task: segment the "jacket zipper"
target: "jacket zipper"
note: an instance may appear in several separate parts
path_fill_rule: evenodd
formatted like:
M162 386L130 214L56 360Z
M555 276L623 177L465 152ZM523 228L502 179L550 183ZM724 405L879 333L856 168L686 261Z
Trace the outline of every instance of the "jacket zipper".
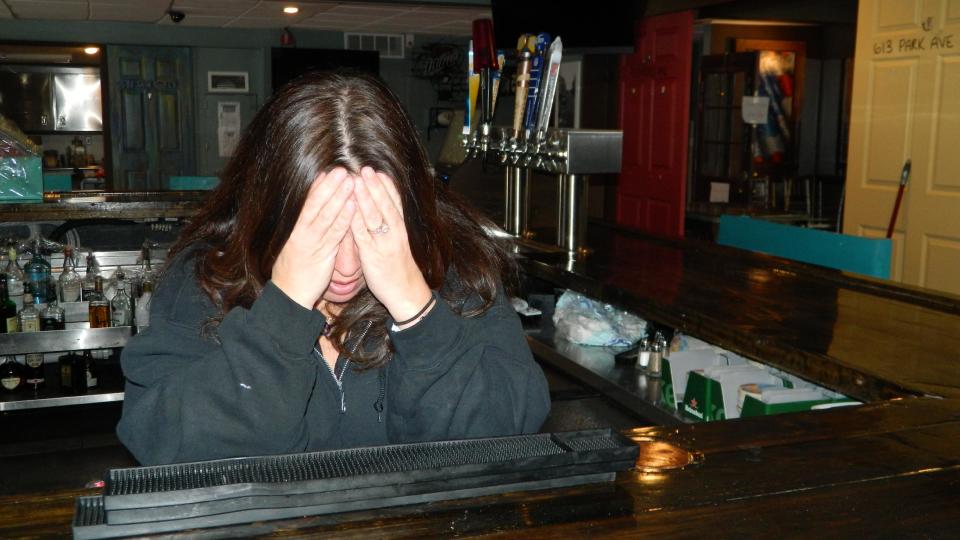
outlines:
M338 388L340 394L341 408L341 414L345 414L346 411L345 398L342 381L350 362L349 358L345 361L339 377L336 374L333 369L326 361L318 346L315 345L314 349L323 364L327 369ZM354 344L350 351L351 355L354 354L357 349L362 342L372 325L372 321L367 321L367 324Z

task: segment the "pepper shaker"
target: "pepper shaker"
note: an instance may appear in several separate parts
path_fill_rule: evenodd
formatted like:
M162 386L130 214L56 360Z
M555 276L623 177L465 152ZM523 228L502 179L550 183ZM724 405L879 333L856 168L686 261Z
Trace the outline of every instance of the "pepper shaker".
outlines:
M647 377L661 377L663 348L661 342L657 341L652 345L652 349L650 353L649 363L647 369Z

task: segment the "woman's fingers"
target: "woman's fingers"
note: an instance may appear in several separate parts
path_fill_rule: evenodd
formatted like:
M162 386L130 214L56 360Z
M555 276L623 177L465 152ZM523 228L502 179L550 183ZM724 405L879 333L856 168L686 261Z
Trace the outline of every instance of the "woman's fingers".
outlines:
M383 181L377 173L371 167L364 167L361 173L364 185L385 220L390 227L396 227L403 226L403 216L394 202L388 194ZM381 175L388 181L393 182L385 175Z
M377 176L381 183L385 188L390 198L401 215L402 216L404 214L402 201L393 179L384 173L377 172Z
M361 178L357 179L356 185L355 194L359 209L359 212L367 229L375 229L384 223L384 218L369 190L368 183L368 179L363 177L363 173L369 168L364 168L361 172Z
M362 212L358 210L353 214L350 226L354 239L361 251L361 260L362 260L364 250L369 246L372 241L372 236L368 230L365 220L362 216Z
M324 186L326 175L325 173L320 173L310 186L303 206L298 217L297 225L307 226L311 223L325 203L329 196L324 197L324 193L320 190L329 191L329 186Z
M322 234L329 229L346 204L352 197L354 190L354 183L353 179L348 177L343 179L334 194L318 214L315 220L310 224L310 228L318 234Z
M352 194L354 185L345 169L338 167L331 171L325 176L317 193L317 199L322 203L309 224L314 225L319 221L329 225L342 207L343 203Z
M306 226L310 224L316 219L323 208L335 194L340 182L346 174L345 170L341 168L337 168L327 173L320 173L309 188L305 202L298 218L298 222Z
M351 226L356 212L357 204L352 200L347 200L329 228L329 240L336 244L340 243Z

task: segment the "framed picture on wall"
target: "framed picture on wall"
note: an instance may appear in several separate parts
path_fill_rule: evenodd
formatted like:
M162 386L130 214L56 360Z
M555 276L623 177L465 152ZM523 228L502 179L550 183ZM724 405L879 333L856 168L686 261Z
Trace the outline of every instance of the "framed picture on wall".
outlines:
M245 93L249 92L249 72L214 71L208 71L208 93Z

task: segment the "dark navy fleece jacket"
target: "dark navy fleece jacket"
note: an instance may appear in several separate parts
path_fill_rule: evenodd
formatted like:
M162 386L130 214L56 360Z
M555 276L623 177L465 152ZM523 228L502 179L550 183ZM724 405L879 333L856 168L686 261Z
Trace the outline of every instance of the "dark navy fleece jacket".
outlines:
M126 384L122 418L116 430L120 439L142 464L162 464L248 455L262 455L397 443L529 433L538 430L551 406L546 380L530 354L519 320L501 293L492 308L478 318L461 318L443 300L415 327L390 334L397 353L383 370L356 371L339 358L335 372L342 375L342 394L330 370L313 349L326 324L321 313L301 307L270 282L250 309L234 308L227 313L216 330L217 339L201 336L201 325L216 312L213 305L197 285L190 257L176 257L153 295L150 326L130 340L121 355Z

